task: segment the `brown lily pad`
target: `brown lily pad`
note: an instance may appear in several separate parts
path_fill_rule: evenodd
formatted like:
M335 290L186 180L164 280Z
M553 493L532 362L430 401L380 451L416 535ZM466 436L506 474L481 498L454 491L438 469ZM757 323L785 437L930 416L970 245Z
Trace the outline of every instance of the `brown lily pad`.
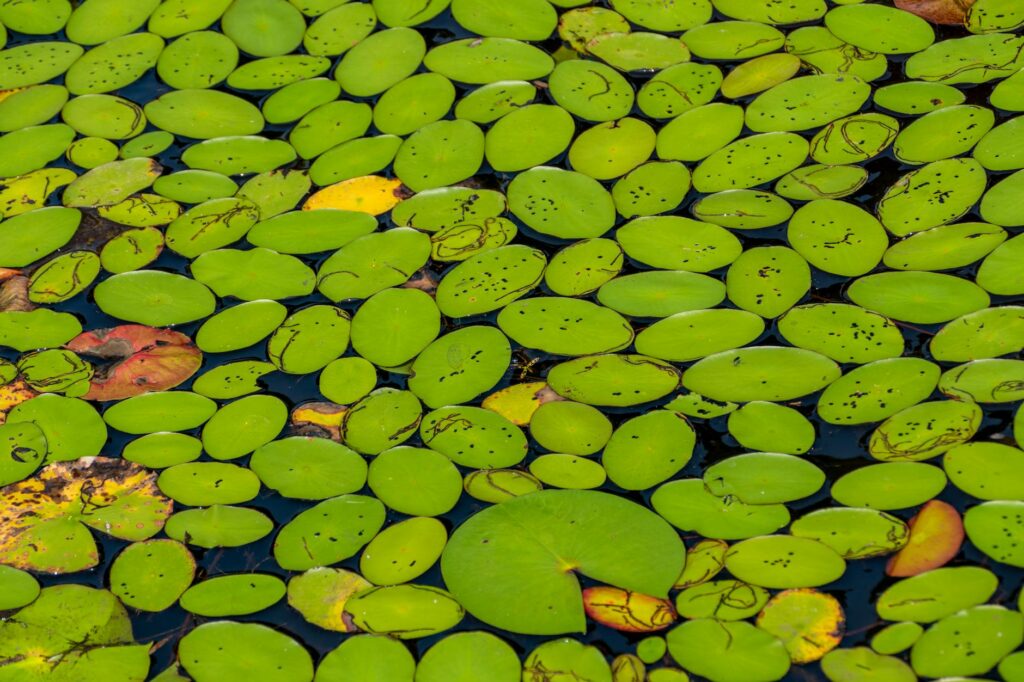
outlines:
M967 12L976 0L895 0L895 7L910 12L934 24L951 25L964 24Z

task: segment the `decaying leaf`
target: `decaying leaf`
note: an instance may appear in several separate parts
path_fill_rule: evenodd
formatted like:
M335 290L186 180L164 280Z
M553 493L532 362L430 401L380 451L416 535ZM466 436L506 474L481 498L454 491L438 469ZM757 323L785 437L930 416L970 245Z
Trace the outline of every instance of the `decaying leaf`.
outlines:
M79 354L107 361L107 365L98 364L88 393L83 397L88 400L107 401L118 400L149 392L168 390L184 382L198 370L202 360L202 354L189 337L177 332L140 325L123 325L118 327L95 330L82 333L67 344L67 348Z
M947 25L954 25L963 24L966 18L967 11L976 0L895 0L895 7L913 13L932 23Z
M409 196L410 192L405 188L400 180L371 175L349 179L323 188L308 198L303 206L303 210L330 208L364 212L373 215L380 215L389 211L396 205Z
M341 442L341 426L348 409L348 407L325 401L306 403L294 409L291 416L291 424L295 435L328 438L337 442Z
M496 412L518 426L524 426L529 424L533 414L544 403L564 399L549 388L544 381L514 384L495 392L484 399L482 403L483 408Z
M611 628L627 632L653 632L669 627L678 617L670 600L655 597L614 587L603 586L588 588L583 591L584 608L588 617Z
M886 574L896 577L910 577L942 566L947 563L958 553L964 538L964 529L961 517L953 505L937 500L931 500L923 505L918 513L909 521L910 533L909 541L901 550L891 557L886 567Z
M73 461L55 463L46 467L36 476L0 489L0 563L24 569L54 573L66 573L92 568L98 561L97 546L88 528L95 529L120 539L135 541L147 539L161 530L174 504L161 494L156 483L156 474L139 465L121 459L88 457Z

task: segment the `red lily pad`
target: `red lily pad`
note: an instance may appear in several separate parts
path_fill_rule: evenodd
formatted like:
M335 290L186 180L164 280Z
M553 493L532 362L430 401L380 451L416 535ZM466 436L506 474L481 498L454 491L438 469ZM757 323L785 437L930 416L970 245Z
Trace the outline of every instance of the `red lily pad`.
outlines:
M88 400L107 401L119 400L149 392L169 390L187 380L199 369L203 355L189 337L178 332L141 325L123 325L116 327L85 332L68 342L67 348L81 355L90 356L109 363L97 367L88 392L84 397Z
M676 621L678 617L675 608L670 600L608 586L586 588L583 592L584 609L588 617L599 623L620 631L641 633L658 631L666 628Z
M953 506L938 500L931 500L922 506L919 512L909 521L910 535L909 541L901 550L891 557L886 567L886 574L896 577L910 577L943 566L959 553L964 537L964 529L961 517Z

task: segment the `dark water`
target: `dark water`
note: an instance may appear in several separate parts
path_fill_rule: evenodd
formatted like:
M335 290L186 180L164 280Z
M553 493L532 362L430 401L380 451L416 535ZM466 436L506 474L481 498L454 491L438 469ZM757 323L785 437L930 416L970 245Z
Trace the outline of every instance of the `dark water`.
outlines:
M823 590L837 597L846 609L847 631L842 647L865 645L884 624L877 619L873 604L878 594L894 581L883 574L886 557L849 562L844 577ZM817 425L817 440L807 458L825 471L830 482L849 471L871 462L865 446L873 425L847 427L825 424L815 417L813 397L795 406ZM187 631L205 621L176 606L158 614L132 612L137 640L154 643L152 674L160 672L174 661L176 641ZM197 579L229 573L259 571L289 577L272 559L273 535L241 548L205 550L192 548L198 567ZM265 623L286 632L307 646L316 662L346 637L308 624L284 600L260 613L233 619ZM726 432L725 417L692 422L699 439L693 458L678 477L699 477L708 465L745 450ZM894 159L890 152L865 164L871 176L858 195L847 199L872 212L878 196L909 168ZM1020 589L1024 571L993 562L967 542L952 564L983 565L1001 577L994 603L1010 603ZM317 391L316 375L293 376L277 373L265 378L263 387L292 406L322 398ZM102 546L101 564L89 572L41 577L45 585L71 582L106 587L110 561L127 543L97 534ZM543 377L549 367L563 359L514 346L515 360L499 386ZM641 635L628 635L591 623L584 639L610 656L632 652ZM268 514L279 527L311 505L266 491L247 505ZM90 293L52 308L77 314L86 330L120 324L96 308ZM803 302L842 302L846 278L813 270L814 286ZM1009 438L1012 408L1004 405L987 405L978 440ZM446 12L420 29L430 46L469 36ZM142 104L171 89L152 73L116 94ZM508 640L523 657L547 637L510 636L467 616L455 630L490 630ZM917 327L901 326L907 342L906 354L927 357L927 341L941 325ZM747 247L785 243L784 226L754 231L733 230ZM243 359L267 359L263 343L237 352L205 356L202 372L223 363ZM464 495L455 509L441 518L450 530L486 505ZM550 256L562 245L556 240L534 233L516 220L521 235L515 241L540 248ZM166 250L150 268L188 274L188 260ZM828 483L814 497L787 505L798 515L830 504ZM180 141L158 157L166 172L183 169L179 156L190 141ZM794 667L785 680L826 680L818 664ZM495 173L485 166L476 177L485 186L503 190L512 176ZM890 73L872 84L875 88L903 80L901 58L890 56ZM973 500L949 485L939 498L964 511ZM991 86L961 86L969 103L986 105ZM115 457L131 438L114 430L102 454ZM658 405L605 411L615 424ZM449 633L406 642L417 657ZM445 322L446 330L494 320L496 314ZM652 494L624 491L609 483L603 489L644 504ZM405 389L405 376L381 374L378 385ZM771 324L756 344L786 345ZM286 302L291 311L325 299L317 294ZM436 565L416 582L441 586L440 568ZM670 213L689 216L689 206L703 196L691 190L683 205ZM262 133L268 137L286 137L289 126L267 126ZM937 27L938 40L967 34L958 28ZM11 35L8 45L53 37ZM302 257L314 269L330 254ZM193 336L200 323L178 326L180 332ZM622 274L645 270L645 266L627 262ZM552 52L561 44L554 38L540 46ZM340 565L357 571L358 555ZM235 91L258 105L262 97ZM981 220L976 211L964 216L963 221ZM390 511L389 523L408 517ZM997 124L1011 116L996 109ZM725 268L707 274L724 280ZM524 466L540 453L532 447ZM405 445L423 445L417 434ZM892 513L908 520L913 510ZM633 320L637 331L651 321ZM0 357L16 358L10 350L0 350ZM358 302L339 304L353 312ZM973 276L975 268L968 268L957 274ZM993 296L993 305L1011 302ZM636 109L631 115L645 120L643 113ZM438 268L433 272L439 279L446 270ZM1004 174L991 174L990 185ZM308 168L308 163L298 162L293 168ZM560 158L549 165L568 165ZM547 98L546 89L539 90L539 98ZM635 77L637 89L645 78ZM245 466L247 458L234 462Z

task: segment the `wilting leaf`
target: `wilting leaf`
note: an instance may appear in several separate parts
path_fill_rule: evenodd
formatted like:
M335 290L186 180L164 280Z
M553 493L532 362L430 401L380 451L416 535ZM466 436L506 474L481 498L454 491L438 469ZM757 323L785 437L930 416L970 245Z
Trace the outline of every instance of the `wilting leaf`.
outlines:
M678 617L670 600L658 598L613 587L602 586L584 589L583 594L584 608L588 617L611 628L627 632L654 632L670 626Z
M325 187L308 198L303 206L303 210L324 209L339 209L364 212L373 215L380 215L389 211L408 195L400 180L386 178L379 176L365 176L347 180Z
M147 539L161 530L172 509L172 502L160 494L156 484L156 475L140 466L120 459L89 457L74 461L51 464L34 477L0 489L0 562L20 568L53 573L67 573L91 568L99 561L96 544L87 526L120 539L136 541Z
M0 425L6 421L8 413L18 405L37 396L39 394L34 390L23 380L19 380L0 386Z
M780 592L767 603L757 618L757 626L779 638L785 645L794 663L803 664L821 659L824 655L839 645L844 634L845 616L839 603L833 596L811 589L793 589Z
M937 500L931 500L922 506L921 510L909 521L910 537L906 545L890 559L886 566L886 573L891 576L904 577L916 575L944 565L958 553L964 538L964 527L960 516L956 509L947 503Z
M958 25L965 22L968 9L977 0L895 0L895 7L913 13L935 24Z
M343 569L317 567L291 579L288 585L288 603L299 612L308 621L325 629L342 632L354 632L359 629L353 624L350 616L344 612L345 605L349 598L356 594L372 587L372 584L357 573Z
M202 360L202 354L189 337L178 332L141 325L123 325L118 327L95 330L78 335L67 344L67 348L79 354L94 357L110 364L97 366L89 391L84 397L88 400L107 401L119 400L149 392L168 390L184 382L198 370Z
M342 442L341 431L341 426L349 407L328 402L310 402L295 408L291 414L291 423L293 430L296 435L312 437L325 437L338 442Z

